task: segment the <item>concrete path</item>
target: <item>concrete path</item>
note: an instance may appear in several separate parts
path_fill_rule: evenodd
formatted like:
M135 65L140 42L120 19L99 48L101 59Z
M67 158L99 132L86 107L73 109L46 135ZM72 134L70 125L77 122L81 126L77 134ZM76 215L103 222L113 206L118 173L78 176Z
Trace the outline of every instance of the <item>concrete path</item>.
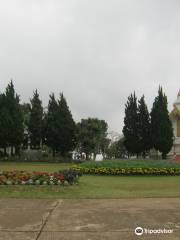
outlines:
M84 200L42 200L38 199L34 200L16 199L0 199L0 240L113 240L156 239L160 240L165 239L171 240L180 239L180 199L118 199ZM159 234L144 234L140 236L136 236L134 232L136 227L142 227L144 232L146 228L150 230L159 229L173 230L173 233Z

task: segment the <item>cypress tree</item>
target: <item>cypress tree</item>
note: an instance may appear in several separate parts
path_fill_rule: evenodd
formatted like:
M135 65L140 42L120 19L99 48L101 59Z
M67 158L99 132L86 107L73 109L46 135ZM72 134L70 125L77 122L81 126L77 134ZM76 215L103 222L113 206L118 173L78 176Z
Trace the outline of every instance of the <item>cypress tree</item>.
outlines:
M151 122L152 140L153 146L154 148L162 153L162 158L165 159L167 154L171 149L173 144L173 131L171 122L169 118L169 115L167 107L167 98L165 94L163 92L162 87L159 87L158 94L154 101L151 113Z
M33 98L30 100L31 104L30 115L29 120L29 124L28 128L30 136L31 146L32 148L39 149L42 142L42 128L43 110L42 103L40 99L39 100L39 95L36 89L35 92L33 94Z
M67 102L62 92L60 95L60 98L58 102L58 110L57 114L58 124L58 136L59 144L58 149L62 156L65 156L65 154L72 150L75 146L75 134L76 126L71 113L67 104Z
M141 152L139 140L139 124L138 119L139 121L137 102L137 98L134 91L134 94L131 94L128 98L128 100L125 106L125 114L123 132L125 138L124 143L124 144L128 152L132 154L136 154L138 158L139 153Z
M47 144L52 150L53 154L54 157L55 155L55 154L58 150L59 141L58 138L59 133L58 130L58 120L57 116L58 112L58 104L53 93L52 95L51 93L48 105L48 111L45 117L44 123L46 130L46 134L45 132Z
M9 120L10 118L8 109L6 107L6 97L4 93L3 93L1 94L0 95L0 147L4 149L4 153L6 156L6 149L8 146L8 132Z
M24 129L23 122L23 116L21 107L20 103L20 99L18 95L15 92L14 86L12 81L11 81L6 88L5 99L6 114L7 124L6 128L7 134L7 138L8 146L11 146L11 155L13 153L13 149L12 148L15 147L15 153L18 154L19 154L20 146L22 144L23 140Z
M151 138L150 121L150 117L147 106L145 102L144 95L143 95L138 102L138 120L139 138L140 151L143 155L143 157L145 157L147 152L149 151L152 145L151 142Z

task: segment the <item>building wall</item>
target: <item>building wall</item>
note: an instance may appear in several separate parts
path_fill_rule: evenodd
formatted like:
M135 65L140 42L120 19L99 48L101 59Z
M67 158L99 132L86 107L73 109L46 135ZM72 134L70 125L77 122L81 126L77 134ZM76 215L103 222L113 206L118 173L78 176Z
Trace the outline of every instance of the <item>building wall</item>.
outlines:
M173 129L174 137L174 143L172 148L170 152L169 151L169 155L175 155L173 154L179 155L180 153L180 120L179 120L175 118L171 118L172 125Z
M174 151L177 155L177 152L179 155L180 151L180 145L176 145L175 143L174 147Z

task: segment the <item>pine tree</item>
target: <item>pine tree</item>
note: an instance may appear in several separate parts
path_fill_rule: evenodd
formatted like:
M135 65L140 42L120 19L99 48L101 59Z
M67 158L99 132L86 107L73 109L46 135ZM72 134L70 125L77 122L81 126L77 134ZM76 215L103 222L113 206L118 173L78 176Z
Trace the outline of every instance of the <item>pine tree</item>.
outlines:
M9 112L7 108L6 107L6 101L5 103L6 97L4 93L3 93L1 94L0 95L0 147L4 149L4 153L6 156L6 149L8 146L8 126L9 116Z
M42 141L42 128L43 110L42 103L40 99L39 100L39 95L37 91L38 90L36 90L33 95L33 98L30 100L31 104L31 108L30 113L28 130L29 130L31 146L32 148L39 149Z
M140 147L139 138L139 128L138 115L137 98L135 94L136 93L132 94L128 97L128 100L125 106L125 114L123 132L125 138L124 143L124 144L128 152L132 154L136 154L138 156L141 151Z
M23 116L21 107L20 103L20 99L19 96L16 95L15 101L16 100L14 112L14 119L15 123L14 134L14 140L13 144L15 147L15 152L16 154L20 154L20 147L23 142L24 134L24 133Z
M53 154L54 157L55 155L55 154L58 150L59 142L58 137L60 133L58 131L58 125L59 125L57 116L58 112L58 104L53 93L52 95L51 93L48 105L48 111L45 117L44 123L46 134L45 132L47 144L52 150Z
M11 147L11 154L12 152L13 154L13 150L12 148L15 147L16 154L19 154L20 146L22 144L23 140L24 129L23 122L23 116L21 107L20 103L20 99L18 95L15 92L14 86L12 81L11 81L6 88L5 96L4 101L4 105L6 109L4 112L5 113L6 125L5 127L6 131L6 135L7 143L6 145Z
M143 157L145 157L147 152L149 151L152 145L151 142L151 138L150 121L150 117L147 106L145 102L144 95L143 95L138 102L138 121L139 137L140 151L143 155Z
M167 154L171 149L173 144L173 131L171 122L169 118L169 115L167 107L167 98L165 94L163 92L162 87L159 87L158 94L154 101L151 113L151 122L152 140L153 146L154 148L162 153L162 158L165 159Z
M63 93L61 93L60 96L60 98L58 102L58 110L57 114L58 124L58 136L59 144L58 149L62 156L65 156L65 154L72 150L75 146L75 132L76 126L71 113L68 106L65 98L64 97Z
M75 147L75 123L73 119L65 98L64 98L63 94L60 94L60 98L57 102L54 95L55 94L51 94L48 106L48 111L46 117L46 131L47 145L51 148L53 152L54 157L56 152L60 152L62 156L64 156Z

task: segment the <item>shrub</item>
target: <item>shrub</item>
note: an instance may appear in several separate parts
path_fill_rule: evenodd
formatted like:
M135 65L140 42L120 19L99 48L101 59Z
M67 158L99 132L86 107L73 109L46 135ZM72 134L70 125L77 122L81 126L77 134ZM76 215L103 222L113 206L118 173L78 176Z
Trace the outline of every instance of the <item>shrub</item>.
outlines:
M103 175L173 175L180 175L180 168L139 168L133 168L135 167L129 168L112 168L102 167L88 168L79 166L75 166L71 168L73 170L80 173L80 174L84 174Z
M98 167L107 168L122 168L120 169L129 168L180 168L180 164L169 160L152 160L148 159L144 160L133 159L129 160L130 159L127 159L123 160L106 160L98 162L92 161L87 161L83 163L80 165L81 167L90 168L100 168Z
M80 176L83 174L78 171L71 169L70 170L66 170L60 171L58 172L64 176L64 181L66 181L71 185L77 183L78 183L79 176Z

